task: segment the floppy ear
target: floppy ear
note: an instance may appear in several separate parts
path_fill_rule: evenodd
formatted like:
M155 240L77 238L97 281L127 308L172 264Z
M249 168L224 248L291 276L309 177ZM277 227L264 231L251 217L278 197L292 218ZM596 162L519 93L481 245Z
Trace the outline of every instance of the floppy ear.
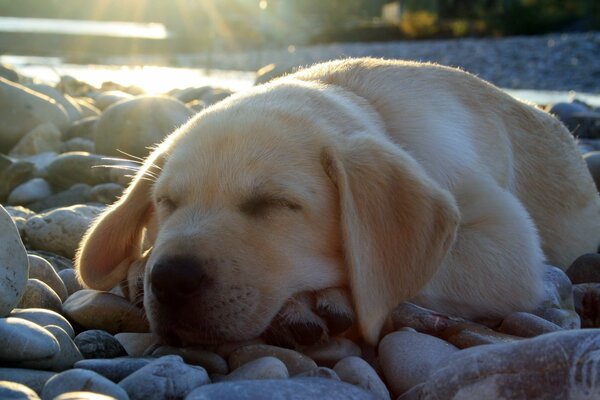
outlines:
M327 173L338 187L340 204L342 237L349 277L350 286L361 334L370 344L376 344L383 325L390 311L402 301L412 298L433 276L441 264L455 237L460 216L452 195L434 182L417 162L405 151L384 139L361 135L342 136L336 145L323 151L322 161Z
M153 211L151 193L153 182L164 161L164 152L159 148L149 156L122 197L95 220L84 236L76 257L76 267L80 279L89 287L100 290L109 290L126 278L129 265L135 260L141 257L143 229L153 217Z

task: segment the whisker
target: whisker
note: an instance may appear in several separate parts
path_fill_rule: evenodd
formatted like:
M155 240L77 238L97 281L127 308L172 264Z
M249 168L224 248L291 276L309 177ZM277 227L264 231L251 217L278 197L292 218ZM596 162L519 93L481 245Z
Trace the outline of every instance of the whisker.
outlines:
M144 157L136 156L126 152L120 149L117 149L117 151L133 159L134 160L142 161L142 163L145 159Z

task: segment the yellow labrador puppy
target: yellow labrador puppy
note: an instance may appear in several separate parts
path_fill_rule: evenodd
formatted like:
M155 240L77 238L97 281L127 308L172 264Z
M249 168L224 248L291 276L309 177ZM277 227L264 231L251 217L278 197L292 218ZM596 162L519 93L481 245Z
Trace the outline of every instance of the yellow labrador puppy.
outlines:
M434 65L370 59L355 59L321 64L234 96L204 111L171 135L151 154L122 198L99 218L84 237L76 264L84 283L96 289L109 289L124 279L132 262L141 258L144 234L153 247L146 257L144 305L153 331L183 344L223 342L260 336L283 307L311 319L313 308L343 306L348 292L360 333L369 343L377 342L387 315L400 302L409 299L430 308L470 318L495 317L536 307L542 292L542 271L545 262L566 268L578 255L596 250L600 239L600 197L569 132L554 117L514 99L489 84L463 71ZM317 299L305 300L304 293L316 293Z

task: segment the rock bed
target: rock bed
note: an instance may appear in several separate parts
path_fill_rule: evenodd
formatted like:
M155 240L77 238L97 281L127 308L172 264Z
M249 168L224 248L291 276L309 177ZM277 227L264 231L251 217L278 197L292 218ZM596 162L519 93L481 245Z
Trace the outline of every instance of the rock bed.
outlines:
M226 91L208 87L173 91L166 96L142 96L138 89L107 85L101 90L65 77L56 88L36 83L5 70L1 72L12 80L0 79L0 152L0 198L0 264L0 398L57 399L162 399L309 398L332 399L571 398L600 396L600 330L600 313L600 254L582 255L565 273L548 265L545 277L546 300L534 313L514 313L499 321L468 321L403 302L392 313L393 328L375 348L342 337L292 350L267 344L259 339L242 343L180 348L162 345L150 330L142 309L128 302L119 287L107 292L85 289L77 282L72 261L79 241L92 219L121 194L137 165L134 159L125 160L112 150L116 146L135 157L143 157L149 147L197 111L230 94ZM581 137L580 146L598 183L600 176L599 146L598 111L580 103L554 104L552 110Z

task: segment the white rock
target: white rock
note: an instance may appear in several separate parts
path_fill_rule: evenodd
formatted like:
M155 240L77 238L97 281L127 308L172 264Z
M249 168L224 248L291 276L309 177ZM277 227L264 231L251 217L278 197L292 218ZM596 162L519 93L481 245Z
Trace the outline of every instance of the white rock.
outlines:
M37 250L46 250L69 258L73 258L80 241L93 219L101 213L102 208L94 206L84 205L75 205L75 206L60 208L30 218L25 225L24 230L26 236L31 246Z
M128 400L129 398L126 392L120 387L106 378L92 371L80 369L72 369L53 376L47 381L42 391L42 400L52 400L61 394L76 391L89 391L106 395L111 396L119 400Z
M0 318L0 360L17 362L21 361L36 360L51 357L60 351L59 343L51 333L34 323L23 319L8 317L10 318Z
M416 385L426 381L435 370L444 366L444 360L449 356L459 351L456 347L436 337L416 332L403 331L390 333L382 339L379 345L379 354L380 364L389 387L395 396L400 395Z
M34 178L19 185L12 190L7 200L8 204L15 205L25 205L45 198L53 194L52 189L49 183L44 178Z
M45 95L51 98L64 107L65 110L71 122L73 122L81 118L82 118L82 112L80 107L78 103L74 101L72 97L68 95L63 94L58 90L48 85L42 84L30 84L26 86L37 92Z
M364 389L374 394L378 399L389 400L390 396L388 391L385 385L377 373L366 361L359 357L351 356L341 360L335 365L333 369L341 380L363 388Z
M210 383L208 375L202 367L196 366L192 366L185 364L180 356L164 356L133 373L119 383L119 386L126 390L132 400L141 400L164 399L172 398L183 399L189 393L197 387Z
M62 135L58 128L51 123L44 123L36 127L23 136L15 146L11 150L9 153L10 156L27 156L47 152L59 152L62 145Z
M0 204L0 317L8 315L11 311L20 301L25 291L28 277L29 269L27 253L19 235L17 228L10 216Z

